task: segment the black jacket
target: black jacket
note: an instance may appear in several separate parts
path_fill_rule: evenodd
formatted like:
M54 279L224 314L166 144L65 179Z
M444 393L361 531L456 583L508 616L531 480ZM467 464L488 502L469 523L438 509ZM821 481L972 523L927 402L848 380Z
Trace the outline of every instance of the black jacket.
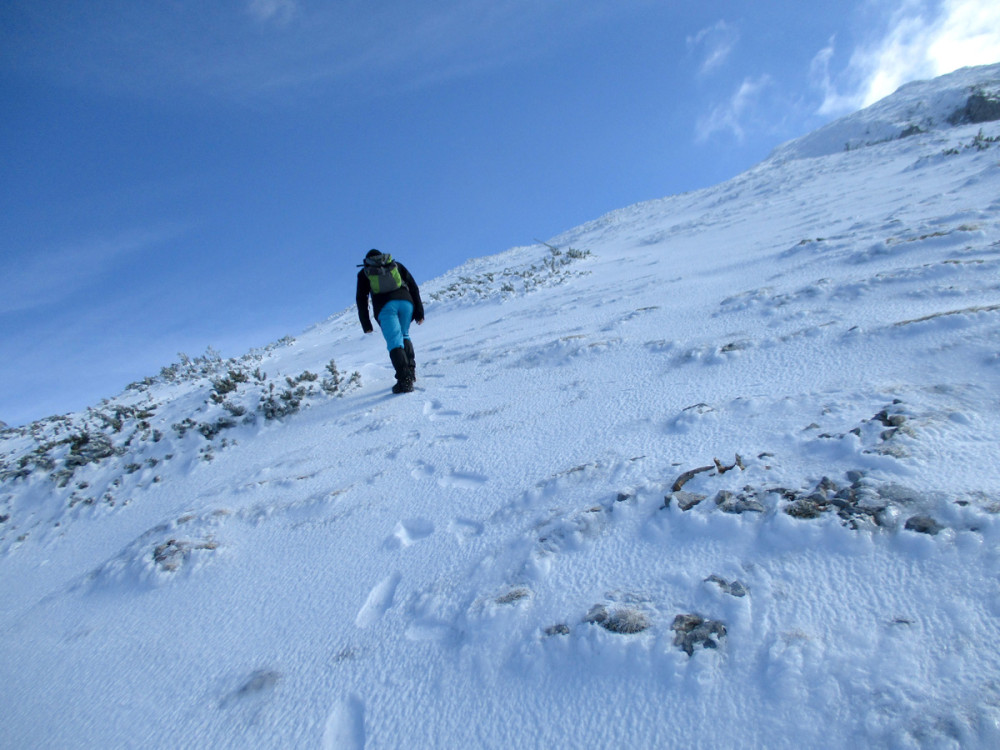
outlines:
M418 287L412 276L402 263L395 261L405 286L391 292L372 294L369 281L363 269L358 272L356 299L360 321L365 334L374 330L369 313L368 297L371 296L376 321L385 304L391 300L406 300L411 302L414 307L413 319L419 322L424 319L424 311Z

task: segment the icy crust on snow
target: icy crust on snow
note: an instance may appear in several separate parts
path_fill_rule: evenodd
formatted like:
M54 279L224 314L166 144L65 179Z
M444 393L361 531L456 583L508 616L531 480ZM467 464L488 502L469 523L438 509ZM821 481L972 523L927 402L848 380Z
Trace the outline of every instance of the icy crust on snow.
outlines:
M185 360L88 412L3 432L0 444L0 701L5 707L3 737L13 747L693 747L997 747L1000 738L1000 465L1000 123L973 123L816 159L772 160L718 187L623 209L541 244L474 261L426 284L427 322L414 330L419 390L395 397L384 346L363 335L351 308L299 335L240 360Z
M781 160L819 157L951 127L956 124L979 123L1000 119L1000 64L973 68L965 68L934 80L912 82L904 85L896 93L857 113L836 121L808 135L779 146L769 159Z

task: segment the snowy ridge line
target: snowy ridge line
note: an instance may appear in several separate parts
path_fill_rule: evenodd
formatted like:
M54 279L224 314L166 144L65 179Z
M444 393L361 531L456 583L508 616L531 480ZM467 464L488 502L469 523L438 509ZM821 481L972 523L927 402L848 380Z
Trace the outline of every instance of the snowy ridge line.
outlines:
M804 137L779 146L768 159L775 160L812 158L871 146L942 130L959 125L976 125L1000 120L1000 64L963 69L934 80L912 82L903 86L894 94L856 114L840 119Z

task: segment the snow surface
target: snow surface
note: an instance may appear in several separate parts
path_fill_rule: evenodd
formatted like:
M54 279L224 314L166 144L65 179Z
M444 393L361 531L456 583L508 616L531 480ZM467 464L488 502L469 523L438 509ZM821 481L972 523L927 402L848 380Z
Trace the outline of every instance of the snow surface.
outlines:
M814 151L809 137L720 186L619 210L543 244L476 260L423 285L428 321L413 331L419 376L416 393L395 397L382 339L362 336L353 306L298 336L233 362L208 356L178 363L91 410L3 432L0 444L0 746L15 748L205 747L380 748L447 747L1000 747L1000 465L1000 123L950 126L956 91L998 78L999 65L905 88L881 105L835 124L837 134L864 133L876 108L921 111L926 132L850 150ZM323 370L333 358L343 381Z

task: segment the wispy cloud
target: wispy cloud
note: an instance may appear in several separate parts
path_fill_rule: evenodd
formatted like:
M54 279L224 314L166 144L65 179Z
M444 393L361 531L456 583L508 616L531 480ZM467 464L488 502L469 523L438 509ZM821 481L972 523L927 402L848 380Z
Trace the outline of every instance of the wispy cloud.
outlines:
M176 0L170 3L137 3L131 0L70 4L56 0L6 0L0 7L0 62L42 71L68 82L151 96L188 91L240 97L307 91L329 96L332 86L350 86L352 95L397 86L408 87L503 65L552 49L579 31L649 4L652 0L583 0L570 4L560 0L447 0L321 3L304 0L243 0L239 3L206 3L201 0Z
M707 116L700 118L697 124L696 141L703 144L714 134L728 132L741 142L745 138L746 120L751 117L762 96L772 85L772 78L767 75L745 79L728 101L714 108Z
M18 312L56 303L82 289L112 271L127 256L154 248L178 236L183 231L175 226L152 230L137 230L124 232L113 237L39 251L30 256L22 252L0 264L0 314Z
M829 70L835 47L834 39L813 61L814 81L823 91L824 99L819 111L825 115L837 115L866 106L890 94L905 82L939 76L962 67L1000 62L1000 5L994 0L903 0L893 12L887 29L880 37L856 49L852 54L846 70L835 76Z
M703 29L697 33L687 37L687 45L689 50L701 57L700 70L701 74L707 74L721 67L728 59L739 41L739 30L722 19L712 26Z
M286 24L297 14L299 7L296 0L249 0L247 9L251 16L262 23L269 23Z

